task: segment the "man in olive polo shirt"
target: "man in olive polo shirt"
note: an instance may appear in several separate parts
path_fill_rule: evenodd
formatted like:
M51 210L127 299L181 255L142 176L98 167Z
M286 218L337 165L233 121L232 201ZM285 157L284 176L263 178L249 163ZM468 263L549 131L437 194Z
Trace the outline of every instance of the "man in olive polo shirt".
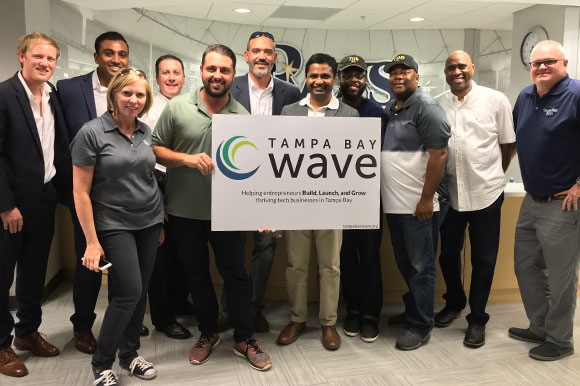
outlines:
M229 92L235 73L235 55L230 48L222 45L211 45L203 53L200 69L203 85L199 90L175 97L168 104L159 118L153 137L154 150L159 163L167 167L167 178L165 190L166 211L169 218L167 230L171 235L186 273L191 296L196 308L201 336L190 352L189 359L192 364L201 364L208 360L212 350L220 341L217 331L218 304L209 272L209 257L207 243L211 243L217 267L223 279L230 319L234 330L234 354L247 358L253 369L266 370L272 366L269 357L253 339L254 327L251 315L249 279L246 273L244 243L246 235L242 232L211 232L211 173L215 166L211 157L211 131L213 114L249 114L244 108L232 98Z

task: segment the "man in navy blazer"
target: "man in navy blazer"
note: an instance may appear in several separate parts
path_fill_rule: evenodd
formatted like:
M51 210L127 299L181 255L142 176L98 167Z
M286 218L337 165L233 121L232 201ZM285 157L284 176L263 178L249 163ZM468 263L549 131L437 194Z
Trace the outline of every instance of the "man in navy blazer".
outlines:
M3 226L0 230L0 373L10 376L25 376L29 371L11 347L12 342L17 349L31 351L33 355L45 357L59 355L59 350L45 340L38 331L41 321L41 306L49 254L54 231L55 211L58 197L63 203L72 199L71 163L67 135L62 114L54 88L48 82L54 71L59 52L57 43L45 34L33 33L21 37L18 44L18 56L22 68L16 75L0 84L0 215ZM17 316L19 321L16 325L8 308L10 288L14 279L14 272L17 265L16 296L18 304ZM16 338L13 342L12 329Z
M236 77L230 90L233 97L253 115L280 115L283 107L298 101L300 97L300 90L292 84L273 77L271 73L277 58L274 39L272 33L259 31L251 34L247 46L244 57L249 67L249 73L245 75ZM252 300L254 325L257 332L268 332L269 324L263 315L264 303L264 297L271 270L276 248L276 234L254 232L254 247L252 252L251 265ZM221 315L218 324L223 329L225 315ZM222 307L226 304L224 292L222 290Z
M128 66L129 58L129 47L124 37L118 32L109 31L102 34L95 39L95 47L94 60L98 66L96 70L84 75L58 81L57 86L70 142L74 138L82 126L89 121L103 114L107 109L107 86L114 75L121 69ZM93 353L96 349L96 341L91 331L96 315L94 311L101 284L101 274L87 269L80 263L86 248L85 239L73 204L70 208L74 227L75 251L77 258L73 291L73 300L75 308L75 312L70 319L73 324L75 342L75 346L80 352Z
M253 115L280 115L283 107L296 102L300 99L300 90L294 85L288 82L283 81L271 75L272 70L277 59L277 55L275 51L275 44L273 35L267 32L255 32L250 36L244 56L245 60L248 64L249 68L248 74L236 77L230 90L233 97L241 104ZM262 99L270 99L271 110L270 114L261 114L261 111L255 111L260 104ZM256 100L256 104L251 104L254 99ZM257 95L256 99L253 95Z

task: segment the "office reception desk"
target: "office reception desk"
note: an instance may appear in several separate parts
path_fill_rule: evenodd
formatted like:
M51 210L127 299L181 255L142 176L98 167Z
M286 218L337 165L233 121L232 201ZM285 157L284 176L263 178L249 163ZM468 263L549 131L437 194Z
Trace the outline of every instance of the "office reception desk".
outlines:
M506 185L505 198L502 209L501 232L499 249L495 274L490 297L490 302L519 301L520 297L513 266L513 256L515 228L519 211L524 194L522 183L511 183ZM47 283L54 277L65 277L73 280L75 263L72 230L68 209L59 206L57 214L57 229L53 245L47 278ZM391 245L389 232L385 222L381 251L381 257L384 299L385 303L401 303L403 294L407 291L406 286L397 269ZM287 300L285 277L286 257L285 236L278 240L277 252L269 283L266 298L270 300ZM318 277L314 248L309 269L309 298L314 301L318 299ZM462 257L464 269L464 287L468 293L471 275L471 247L467 235L465 247L462 253ZM443 302L442 296L445 291L445 285L437 263L436 303ZM253 244L251 233L248 231L246 247L248 267ZM221 290L221 280L213 263L212 265L212 275L216 289Z

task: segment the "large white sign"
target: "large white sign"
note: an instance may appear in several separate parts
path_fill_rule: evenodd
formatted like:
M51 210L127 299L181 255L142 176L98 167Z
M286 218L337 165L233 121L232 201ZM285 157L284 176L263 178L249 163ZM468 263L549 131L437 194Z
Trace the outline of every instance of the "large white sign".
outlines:
M375 229L379 228L380 208L380 118L372 118L212 115L212 157L217 166L212 176L212 230L255 230L263 228L282 230L311 229Z

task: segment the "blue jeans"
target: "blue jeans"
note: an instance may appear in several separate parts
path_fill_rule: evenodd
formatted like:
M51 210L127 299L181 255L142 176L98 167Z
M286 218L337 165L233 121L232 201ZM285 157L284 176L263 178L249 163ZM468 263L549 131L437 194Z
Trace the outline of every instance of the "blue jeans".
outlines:
M397 265L409 289L403 297L404 302L407 328L423 334L429 333L433 327L435 280L436 271L435 262L438 238L439 212L434 212L432 217L421 222L411 214L387 214L387 221L391 236L391 240Z

